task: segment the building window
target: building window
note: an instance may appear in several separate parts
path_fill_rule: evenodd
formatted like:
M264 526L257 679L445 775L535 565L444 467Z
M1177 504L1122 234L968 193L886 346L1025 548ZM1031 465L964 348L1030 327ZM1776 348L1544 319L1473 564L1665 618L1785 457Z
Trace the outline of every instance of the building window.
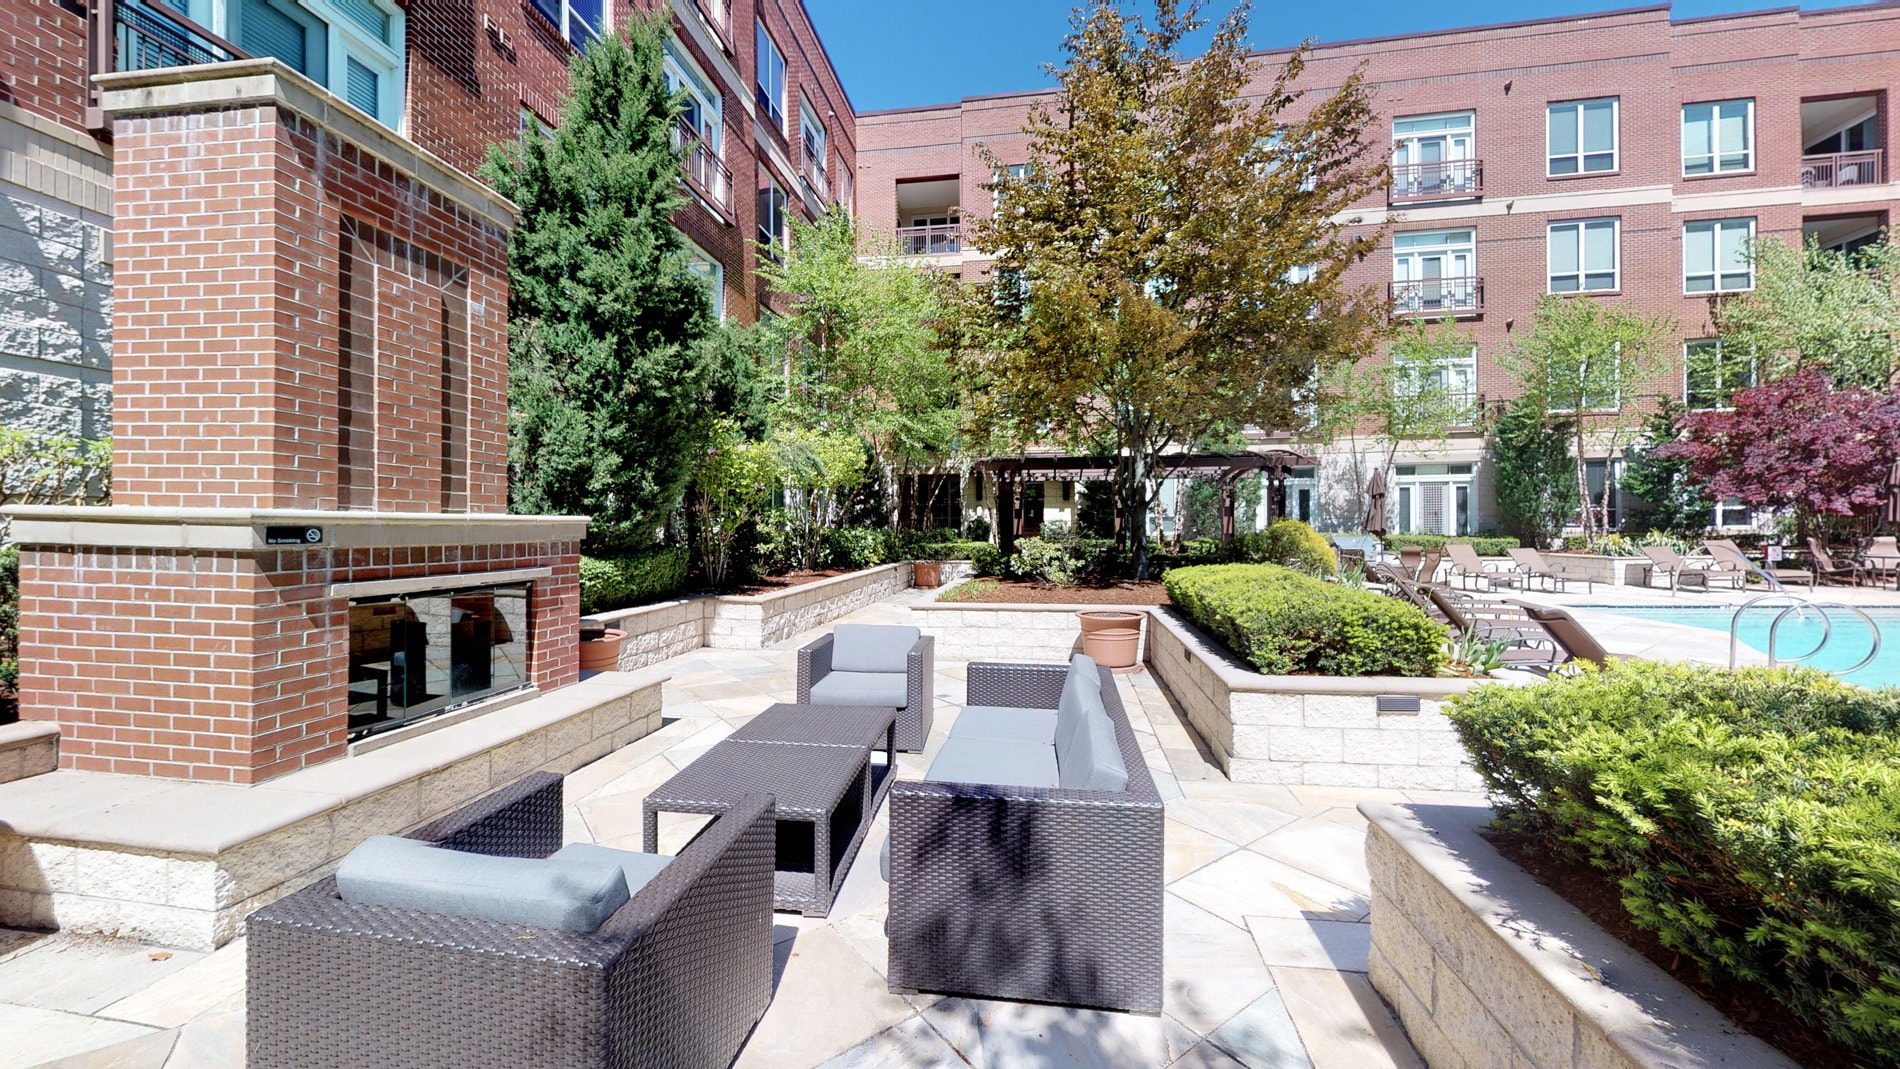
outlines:
M1603 358L1613 362L1607 382L1598 380L1599 368L1597 357L1587 357L1582 360L1577 370L1578 386L1574 390L1559 386L1553 373L1550 397L1553 402L1547 410L1553 413L1578 411L1577 406L1568 402L1580 401L1582 411L1616 411L1620 406L1620 346L1615 348Z
M1755 525L1753 508L1737 498L1731 498L1714 505L1711 515L1711 526L1720 529L1751 528Z
M230 0L215 4L210 0L176 0L171 6L223 36L251 55L273 57L329 89L333 94L392 129L399 126L403 104L405 23L402 11L384 0Z
M602 22L603 0L531 0L532 6L546 18L577 49L584 48L587 42L599 34Z
M1751 171L1754 166L1752 150L1754 101L1750 99L1735 100L1685 105L1682 110L1682 155L1684 176Z
M1475 416L1478 348L1474 344L1466 355L1459 357L1420 360L1395 353L1395 358L1399 372L1394 386L1402 394L1421 395L1430 390L1442 391L1450 403L1460 413L1454 419L1455 425L1468 425Z
M1396 200L1418 200L1439 197L1468 197L1478 192L1474 134L1475 112L1460 112L1395 119L1394 131L1392 195Z
M724 286L723 281L724 269L723 264L685 236L680 234L687 268L706 282L713 312L716 318L723 321L725 317Z
M1475 231L1469 229L1398 233L1394 237L1394 282L1392 295L1396 311L1404 313L1445 314L1475 309L1478 305L1477 278L1475 263Z
M354 739L529 685L530 586L510 585L355 599L349 604L348 731Z
M771 126L782 134L785 128L786 66L784 56L761 22L756 24L756 78L755 85L758 104L765 109L771 120Z
M800 104L800 127L801 173L805 179L821 197L827 194L828 187L826 169L827 144L825 128L818 118L810 102L801 95Z
M1752 266L1748 258L1748 245L1753 236L1755 222L1754 218L1701 221L1685 224L1683 238L1685 281L1685 293L1729 292L1749 290L1753 288Z
M1396 498L1396 532L1403 534L1470 534L1473 522L1472 507L1475 490L1474 465L1468 463L1398 465L1395 470Z
M789 225L787 213L788 198L786 193L770 175L765 175L765 184L758 190L758 240L766 250L766 254L776 260L781 258L789 246Z
M1553 223L1548 228L1548 287L1550 293L1566 293L1619 290L1619 222L1616 218Z
M1695 339L1684 343L1685 403L1692 410L1730 409L1735 392L1754 386L1755 362L1752 357L1729 352L1719 339Z
M1595 459L1584 462L1588 501L1580 504L1578 518L1581 519L1582 509L1587 508L1597 513L1603 530L1619 530L1625 507L1620 482L1623 475L1623 462ZM1606 509L1604 496L1607 478L1609 493Z
M1552 176L1613 172L1618 169L1618 98L1610 98L1554 103L1547 107L1547 175Z
M716 156L720 155L723 142L722 98L692 60L669 41L664 58L664 75L668 90L675 92L684 91L687 98L680 119Z

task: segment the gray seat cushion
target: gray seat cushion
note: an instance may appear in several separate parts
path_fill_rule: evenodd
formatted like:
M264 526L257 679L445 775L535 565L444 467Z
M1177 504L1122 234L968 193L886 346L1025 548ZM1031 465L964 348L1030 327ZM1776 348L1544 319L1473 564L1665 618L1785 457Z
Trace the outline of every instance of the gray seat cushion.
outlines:
M1071 789L1119 792L1126 789L1127 771L1120 752L1113 723L1106 714L1090 713L1084 720L1082 727L1066 747L1058 745L1055 749L1058 764L1060 787Z
M995 741L1032 743L1053 747L1057 726L1057 713L1051 710L985 706L966 706L959 713L950 732L950 738L990 739Z
M984 784L1055 789L1060 783L1053 747L1044 745L951 737L947 739L925 776L927 781Z
M671 856L610 848L589 843L574 843L565 845L548 858L552 861L577 861L618 865L622 870L630 896L636 895L673 860Z
M592 931L630 898L622 867L607 862L496 857L436 847L392 836L374 836L354 849L342 860L336 876L339 895L349 902L418 910L571 931Z
M1074 654L1058 703L1056 735L1053 741L1059 751L1072 745L1088 715L1107 715L1101 699L1099 670L1095 662L1086 654Z
M921 638L920 628L903 626L840 624L833 629L832 671L867 673L906 673L908 652Z
M811 685L810 704L825 705L905 707L908 701L907 676L901 671L896 673L845 671L833 670Z

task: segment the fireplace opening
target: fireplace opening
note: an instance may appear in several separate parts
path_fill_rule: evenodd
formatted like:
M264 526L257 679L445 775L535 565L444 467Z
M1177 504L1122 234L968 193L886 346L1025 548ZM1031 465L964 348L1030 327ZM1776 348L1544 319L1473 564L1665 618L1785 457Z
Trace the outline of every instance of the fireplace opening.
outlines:
M522 584L358 598L349 603L348 731L351 741L529 685L529 585Z

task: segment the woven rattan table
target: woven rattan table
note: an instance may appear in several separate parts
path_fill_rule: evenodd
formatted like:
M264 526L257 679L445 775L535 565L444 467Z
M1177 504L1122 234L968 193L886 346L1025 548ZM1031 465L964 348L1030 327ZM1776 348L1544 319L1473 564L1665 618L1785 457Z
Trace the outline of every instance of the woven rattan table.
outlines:
M646 797L643 803L643 848L657 853L659 812L721 815L747 792L769 792L776 800L775 908L817 916L826 916L895 770L895 708L803 706L777 704L712 748ZM872 749L881 746L888 754L885 765L870 762Z

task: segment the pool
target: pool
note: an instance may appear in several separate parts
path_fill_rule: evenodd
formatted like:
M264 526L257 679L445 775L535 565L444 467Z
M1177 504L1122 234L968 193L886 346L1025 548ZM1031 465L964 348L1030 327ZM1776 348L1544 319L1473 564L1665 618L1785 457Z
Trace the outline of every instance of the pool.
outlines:
M1868 688L1900 686L1900 607L1862 607L1875 623L1880 635L1880 650L1873 663L1841 678ZM1855 665L1868 655L1873 641L1865 622L1851 612L1830 609L1833 632L1825 648L1805 665L1835 671ZM1596 611L1637 619L1684 625L1728 634L1733 614L1732 607L1631 606L1583 606ZM1777 653L1783 660L1812 651L1824 632L1820 620L1798 619L1791 614L1777 632ZM1742 643L1766 653L1770 626L1781 607L1760 606L1746 612L1738 635Z

